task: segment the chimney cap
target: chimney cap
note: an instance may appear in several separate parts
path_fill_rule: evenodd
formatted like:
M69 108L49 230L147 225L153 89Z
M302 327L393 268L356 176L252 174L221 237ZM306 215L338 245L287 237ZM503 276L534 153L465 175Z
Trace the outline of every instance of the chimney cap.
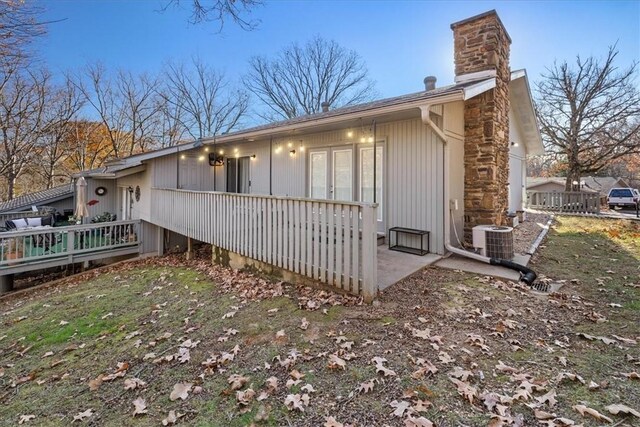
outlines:
M425 90L427 91L434 90L436 86L437 78L434 76L428 76L424 78L423 82L425 86Z
M490 16L495 16L496 19L510 43L512 43L512 40L500 18L495 9L493 9L488 11L465 19L453 23L449 26L453 31L457 27L464 24Z
M325 101L321 103L322 112L327 112L329 111L330 103L326 101Z

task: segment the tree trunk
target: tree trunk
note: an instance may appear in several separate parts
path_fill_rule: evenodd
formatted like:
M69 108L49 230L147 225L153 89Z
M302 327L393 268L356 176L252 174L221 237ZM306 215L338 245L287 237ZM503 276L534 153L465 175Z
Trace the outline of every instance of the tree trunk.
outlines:
M7 177L7 199L8 201L13 199L14 197L15 185L16 179L12 174Z
M580 183L581 175L580 170L576 168L577 169L570 168L567 174L566 182L565 187L565 191L579 191L580 187ZM575 182L579 183L576 185L573 183Z

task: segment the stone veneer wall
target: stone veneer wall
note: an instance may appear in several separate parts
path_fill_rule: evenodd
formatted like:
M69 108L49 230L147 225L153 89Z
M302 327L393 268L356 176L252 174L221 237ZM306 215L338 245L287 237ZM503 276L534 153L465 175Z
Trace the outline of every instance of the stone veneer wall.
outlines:
M510 39L495 11L487 13L453 24L455 67L456 76L487 70L496 70L496 88L465 101L464 113L465 125L464 160L465 169L464 198L465 220L465 241L471 244L471 230L475 225L488 224L505 225L508 203L509 149L509 90L510 74L509 59Z

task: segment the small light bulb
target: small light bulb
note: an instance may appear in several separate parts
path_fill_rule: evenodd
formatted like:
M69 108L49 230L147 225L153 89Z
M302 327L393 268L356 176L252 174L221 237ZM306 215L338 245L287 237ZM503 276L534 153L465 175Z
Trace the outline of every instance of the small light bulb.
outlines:
M205 156L202 156L202 155L198 157L199 162L200 161L204 161L205 160Z
M352 138L353 137L353 133L352 131L348 131L347 136L348 138Z
M240 156L239 152L238 154L237 152L235 155L236 158L239 158Z
M235 148L234 151L236 153L239 151L238 148Z
M368 140L368 142L373 142L373 137L369 137Z
M301 152L304 152L305 148L305 147L301 145L299 148Z
M360 140L361 143L364 143L366 141L365 137L361 137Z
M288 144L289 149L290 148L294 145L290 142Z
M219 150L219 154L222 155L224 154L224 150Z
M185 159L186 157L183 153L181 156L181 159Z
M204 150L205 152L209 152L209 148L207 147L205 147Z

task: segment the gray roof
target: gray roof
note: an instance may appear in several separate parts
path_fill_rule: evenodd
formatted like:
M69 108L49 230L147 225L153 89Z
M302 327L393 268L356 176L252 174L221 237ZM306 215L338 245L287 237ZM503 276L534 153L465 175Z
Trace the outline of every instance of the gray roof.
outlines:
M622 178L608 177L582 177L581 180L584 184L583 189L589 191L598 192L602 194L607 194L611 188L620 187L628 187L628 185ZM527 177L527 188L531 188L548 183L553 183L564 186L566 181L566 177Z
M483 81L482 79L440 87L429 91L422 91L404 95L382 99L360 104L332 109L326 112L320 112L279 121L244 129L234 132L221 135L225 137L241 136L242 134L300 124L308 122L317 121L347 114L365 112L381 108L430 99L463 91L467 88L474 86ZM204 141L212 140L214 138L205 138Z
M19 211L34 205L38 206L42 206L52 202L73 196L74 190L72 183L62 185L44 190L22 195L9 201L3 202L0 203L0 212Z

